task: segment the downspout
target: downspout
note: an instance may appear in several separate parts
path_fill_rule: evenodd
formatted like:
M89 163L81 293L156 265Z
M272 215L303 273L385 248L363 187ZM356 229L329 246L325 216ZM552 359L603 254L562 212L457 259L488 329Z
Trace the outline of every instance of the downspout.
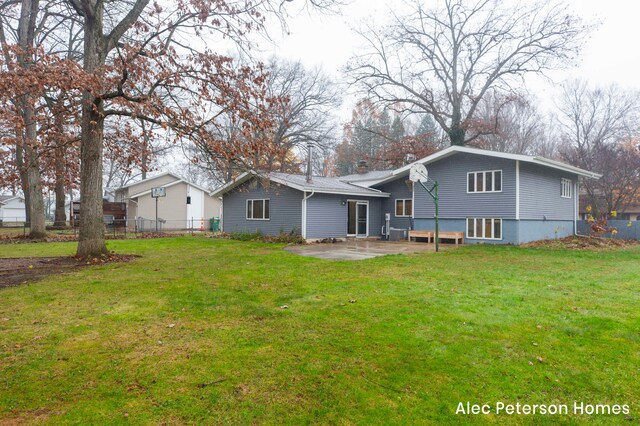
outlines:
M520 217L520 160L516 160L516 200L515 213L517 236L516 235L517 244L520 244L520 230L521 226Z
M304 195L303 199L302 200L302 236L305 240L307 238L306 233L307 235L307 200L312 197L315 193L315 192L316 191L312 190L309 195ZM303 193L306 194L306 192Z

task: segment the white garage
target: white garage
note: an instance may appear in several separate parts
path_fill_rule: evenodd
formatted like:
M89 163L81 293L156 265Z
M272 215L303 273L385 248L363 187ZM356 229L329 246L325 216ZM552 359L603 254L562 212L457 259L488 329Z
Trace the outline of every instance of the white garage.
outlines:
M22 222L26 221L25 199L21 196L12 196L0 195L0 221L4 224L9 224L17 222Z

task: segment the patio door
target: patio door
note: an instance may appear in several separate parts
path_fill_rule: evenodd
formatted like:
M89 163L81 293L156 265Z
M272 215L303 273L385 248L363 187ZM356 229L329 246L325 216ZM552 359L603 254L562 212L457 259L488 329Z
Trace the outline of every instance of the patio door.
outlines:
M368 201L348 201L347 218L347 236L364 237L368 236Z

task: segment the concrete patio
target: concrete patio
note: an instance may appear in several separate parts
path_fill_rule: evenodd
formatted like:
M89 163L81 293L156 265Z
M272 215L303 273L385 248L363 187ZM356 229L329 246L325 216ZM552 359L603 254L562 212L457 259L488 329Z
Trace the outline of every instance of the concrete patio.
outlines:
M350 239L345 242L329 243L315 243L307 245L301 245L286 247L285 250L298 255L313 257L324 259L341 260L359 260L368 259L380 256L396 254L406 254L428 252L435 252L435 245L432 243L416 242L368 240L360 239ZM440 251L448 250L455 246L452 245L440 244Z

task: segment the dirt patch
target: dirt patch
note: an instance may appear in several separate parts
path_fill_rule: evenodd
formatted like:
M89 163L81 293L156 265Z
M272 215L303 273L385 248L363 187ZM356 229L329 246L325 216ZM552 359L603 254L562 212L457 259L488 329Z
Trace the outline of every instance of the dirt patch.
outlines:
M109 254L111 255L88 259L81 259L74 257L42 257L20 258L0 258L0 289L19 285L37 281L49 275L58 274L71 271L75 269L87 266L98 265L117 262L126 262L140 256L132 255L125 255Z
M572 236L556 240L542 240L524 244L520 247L548 248L557 249L582 250L603 250L618 249L640 245L639 241L617 239L611 238L607 238L575 236Z

